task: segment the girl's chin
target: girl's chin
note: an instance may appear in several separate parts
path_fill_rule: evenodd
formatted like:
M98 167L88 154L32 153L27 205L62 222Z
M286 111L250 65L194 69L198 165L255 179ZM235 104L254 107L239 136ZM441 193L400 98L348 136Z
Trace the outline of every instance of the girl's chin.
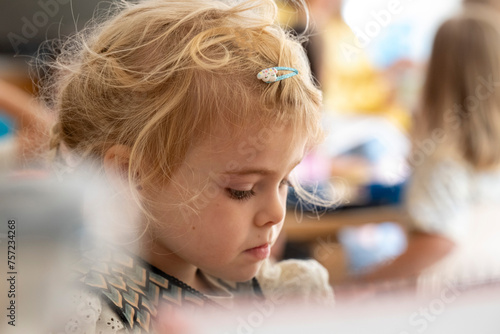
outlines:
M206 271L201 269L206 273L217 278L227 281L234 282L245 282L249 281L254 278L257 274L263 262L264 261L260 261L250 267L243 270L241 269L235 269L230 272L212 272L208 270Z

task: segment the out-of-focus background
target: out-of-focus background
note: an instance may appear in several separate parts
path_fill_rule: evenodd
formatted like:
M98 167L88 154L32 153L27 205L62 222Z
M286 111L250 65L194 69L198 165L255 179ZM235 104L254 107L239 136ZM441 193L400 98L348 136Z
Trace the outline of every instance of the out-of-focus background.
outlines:
M332 186L338 205L318 212L326 212L317 223L308 206L303 213L289 215L290 224L286 230L289 241L285 250L286 256L313 256L328 268L332 285L341 284L355 276L395 257L405 250L407 242L405 229L408 218L403 207L405 188L413 167L408 161L411 145L409 136L413 115L418 104L435 33L443 21L460 10L462 4L460 0L430 1L309 0L312 37L306 46L315 76L321 85L324 95L324 127L328 134L325 143L299 166L297 172L303 183L328 188ZM282 3L281 22L300 32L306 20L288 3ZM296 203L291 195L291 207Z
M435 31L441 22L460 8L460 0L422 1L354 0L308 0L312 28L307 32L312 36L306 47L313 71L324 92L324 127L328 134L326 142L316 151L309 155L297 170L298 179L306 185L328 189L332 186L339 205L327 208L297 207L292 191L290 198L290 208L282 246L275 251L281 257L315 257L330 270L332 284L343 281L351 274L387 260L403 251L406 243L404 227L405 215L400 206L405 184L411 170L407 162L410 146L408 133L423 81L426 62L429 56ZM0 24L0 79L19 88L29 94L36 94L35 84L39 78L29 70L29 64L38 52L45 53L40 47L45 40L62 38L82 29L96 11L105 11L109 4L97 0L79 1L57 0L5 0L0 5L0 11L4 14ZM301 33L305 24L305 16L289 2L278 1L280 24ZM0 112L0 150L7 150L20 121L4 110ZM317 209L325 213L318 222L310 209Z
M273 251L276 259L297 258L314 258L326 267L330 275L330 282L334 287L341 287L374 268L391 260L404 252L408 244L406 225L409 218L403 206L405 187L412 172L410 130L414 125L412 119L418 104L435 33L441 23L461 8L462 0L308 0L311 24L309 42L305 45L314 75L324 93L324 111L323 124L327 134L326 142L309 154L297 168L296 177L306 187L322 191L336 201L336 205L325 207L305 205L297 201L292 189L289 195L289 211L282 237ZM97 10L106 10L108 4L95 0L39 0L5 0L0 3L0 11L3 15L0 25L0 83L0 111L0 142L1 168L8 169L16 164L7 157L14 155L15 135L19 133L25 121L18 111L26 107L5 102L1 94L13 97L10 93L14 86L20 102L36 95L37 75L29 70L29 63L33 60L44 41L56 38L62 38L82 29ZM291 2L277 0L280 24L298 33L302 33L307 19ZM0 231L0 237L5 237L5 231Z

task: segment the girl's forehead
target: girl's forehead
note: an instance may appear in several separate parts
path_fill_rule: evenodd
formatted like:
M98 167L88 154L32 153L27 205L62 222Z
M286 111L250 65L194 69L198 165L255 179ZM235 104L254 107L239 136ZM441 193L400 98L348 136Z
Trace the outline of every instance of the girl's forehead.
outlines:
M248 124L247 126L230 129L222 127L213 131L200 141L199 145L206 149L210 149L213 153L224 152L236 149L241 151L244 147L249 146L258 148L276 142L280 144L284 147L288 147L293 143L303 141L306 137L298 133L290 126L282 124L270 124L266 125Z
M305 150L306 140L306 136L296 134L291 127L274 125L276 126L258 127L254 126L242 129L237 132L231 133L220 131L214 133L201 140L189 150L185 160L227 161L230 160L252 163L260 159L268 159L269 157L278 155L285 159L289 156L294 159L301 158Z

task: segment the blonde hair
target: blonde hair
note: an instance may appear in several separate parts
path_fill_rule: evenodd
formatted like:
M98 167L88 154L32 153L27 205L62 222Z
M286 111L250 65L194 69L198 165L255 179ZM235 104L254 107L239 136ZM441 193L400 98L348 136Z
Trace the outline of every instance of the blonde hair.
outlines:
M434 137L434 133L442 132L443 139L438 152L452 154L468 163L475 169L486 169L497 167L500 162L500 94L496 91L495 84L500 82L500 27L497 22L497 16L478 6L471 5L463 12L445 22L439 29L435 38L423 92L422 104L416 122L421 131L415 134L417 142Z
M189 148L208 136L213 129L224 127L230 136L255 123L269 128L283 124L291 125L295 134L306 136L311 147L322 139L320 120L321 93L313 82L301 41L287 33L275 24L277 9L273 0L237 2L232 6L225 1L190 0L186 1L148 0L132 4L123 1L113 15L92 29L88 29L65 44L56 62L52 64L56 70L48 90L52 97L51 103L58 113L59 121L54 128L51 146L55 151L62 144L83 158L101 161L107 149L116 144L126 145L131 148L129 179L145 165L140 162L148 161L149 168L141 172L141 183L154 183L160 180L168 180L181 164ZM298 69L299 75L269 85L255 78L260 70L275 66L283 66Z

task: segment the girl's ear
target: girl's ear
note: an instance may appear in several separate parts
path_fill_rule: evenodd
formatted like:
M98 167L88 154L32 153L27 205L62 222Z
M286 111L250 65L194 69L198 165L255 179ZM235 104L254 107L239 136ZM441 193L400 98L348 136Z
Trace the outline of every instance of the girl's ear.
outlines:
M116 178L117 176L123 180L121 181L128 181L128 174L130 154L130 147L123 145L114 145L105 152L103 160L104 169L107 177L110 179Z

